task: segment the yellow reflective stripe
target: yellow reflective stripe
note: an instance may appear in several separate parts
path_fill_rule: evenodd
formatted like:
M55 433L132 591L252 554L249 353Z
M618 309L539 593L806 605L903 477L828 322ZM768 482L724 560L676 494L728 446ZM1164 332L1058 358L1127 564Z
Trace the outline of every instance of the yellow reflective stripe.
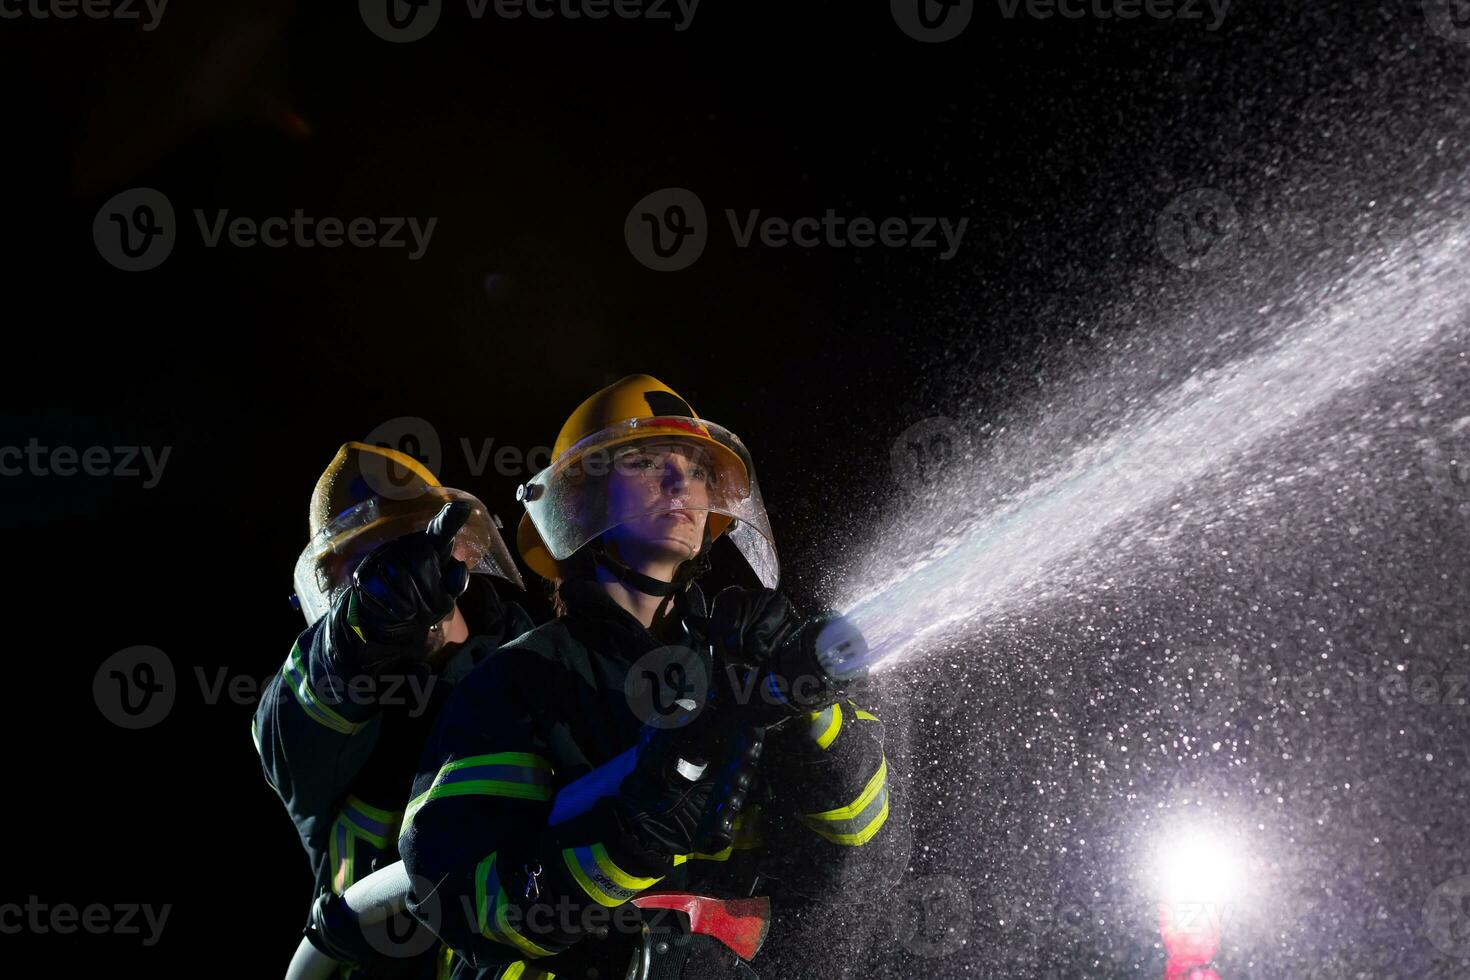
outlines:
M298 704L309 717L325 727L344 735L353 735L366 726L367 722L352 723L343 718L317 696L310 684L310 679L298 642L293 647L282 670L284 683L293 693Z
M722 850L714 853L697 852L692 854L674 854L673 863L676 867L693 860L727 861L733 853L733 846L728 846Z
M625 903L642 891L656 884L661 878L638 878L623 871L608 856L604 846L600 843L585 847L566 848L562 852L564 863L576 881L593 900L606 907L615 907Z
M355 795L348 795L347 804L376 821L390 825L396 821L399 815L397 812L386 810L372 806Z
M843 723L843 712L840 704L834 703L814 718L811 733L818 746L823 749L828 749L838 736Z
M850 805L828 811L807 815L813 819L832 821L851 819L859 815L886 785L886 758L884 758L877 771L865 787L859 798Z
M856 717L861 720L865 720L879 722L881 723L881 719L871 713L861 709L856 710Z
M439 773L440 777L463 768L486 765L502 765L541 769L552 771L553 767L550 761L538 755L521 752L503 752L470 757L449 762L442 766Z
M846 846L862 846L872 839L885 823L889 813L889 805L885 797L882 807L870 823L858 831L849 833L836 833L825 830L809 821L808 826L819 835L835 844Z
M553 792L550 781L555 769L550 761L535 754L519 752L507 752L470 757L446 763L441 767L429 789L412 799L406 808L403 827L406 831L419 810L431 800L461 796L490 796L539 802L551 801ZM526 780L494 779L445 781L455 773L484 766L496 766L522 770L527 774ZM500 775L514 775L509 771Z
M816 833L834 843L851 846L864 844L874 836L886 821L888 814L888 801L885 758L856 801L841 808L802 816L803 822Z
M475 901L477 925L482 935L491 940L512 946L524 954L533 958L547 957L553 954L510 928L506 915L506 906L508 899L495 871L496 853L491 852L477 867L475 877ZM494 899L490 898L493 890Z
M516 961L508 966L505 971L501 975L500 980L520 980L525 970L526 965L524 961Z
M250 728L252 741L258 756L263 756L262 745L259 737L257 725L253 716Z

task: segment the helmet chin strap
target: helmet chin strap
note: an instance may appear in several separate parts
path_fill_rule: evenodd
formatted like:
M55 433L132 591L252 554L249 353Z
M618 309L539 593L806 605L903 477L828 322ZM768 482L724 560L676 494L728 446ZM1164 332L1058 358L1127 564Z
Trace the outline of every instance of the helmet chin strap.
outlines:
M698 554L680 564L672 581L665 582L639 572L611 554L601 537L593 539L587 546L594 563L614 575L620 582L637 591L650 596L661 598L683 591L692 582L704 574L710 567L708 553L711 541L707 522Z

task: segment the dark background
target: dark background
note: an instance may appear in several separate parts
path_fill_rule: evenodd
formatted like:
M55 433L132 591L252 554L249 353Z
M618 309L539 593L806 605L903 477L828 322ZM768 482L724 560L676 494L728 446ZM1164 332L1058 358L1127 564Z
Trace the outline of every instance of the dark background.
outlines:
M127 936L0 936L0 953L84 970L276 974L293 949L310 886L294 832L261 776L247 734L252 705L203 703L193 670L264 678L277 669L301 620L285 603L312 485L338 445L398 416L422 416L443 440L443 482L476 492L513 525L518 474L472 473L459 444L545 446L581 397L628 372L651 372L745 439L757 459L790 590L804 604L824 599L832 571L883 520L898 488L889 463L895 437L921 419L1001 417L1045 393L1050 372L1126 335L1148 311L1238 287L1228 272L1200 277L1168 263L1154 237L1156 217L1176 194L1202 184L1261 199L1289 186L1330 194L1349 174L1442 173L1459 169L1470 49L1431 32L1418 3L1237 3L1217 33L1200 22L1005 19L988 3L956 41L923 45L898 30L886 4L705 1L684 33L665 23L471 20L452 2L429 39L394 46L371 35L349 6L173 1L156 32L106 21L1 21L4 129L0 165L7 179L2 444L170 447L163 479L25 477L0 480L6 546L8 850L0 900L174 904L162 942L149 949ZM437 216L427 256L410 263L404 250L201 247L193 208L243 215ZM969 217L960 253L945 263L934 250L734 247L724 208L768 214ZM140 644L164 649L180 674L181 695L168 720L144 732L119 731L98 714L89 693L93 671L114 651ZM111 268L93 247L92 218L112 195L137 185L162 189L179 212L180 242L160 269L130 274ZM623 218L643 195L670 185L694 189L711 213L711 245L689 270L656 274L628 254ZM993 960L975 943L957 958L913 961L936 975L1020 975L1137 975L1075 947ZM1145 934L1117 939L1145 975L1161 972L1163 957ZM1236 975L1281 976L1266 955ZM916 871L946 871L943 862L919 855Z

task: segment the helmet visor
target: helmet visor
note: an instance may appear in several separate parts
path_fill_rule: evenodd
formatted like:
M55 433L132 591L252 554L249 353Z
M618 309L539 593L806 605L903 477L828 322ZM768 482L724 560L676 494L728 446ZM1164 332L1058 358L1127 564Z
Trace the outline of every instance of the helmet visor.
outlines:
M712 540L726 532L765 586L774 587L779 578L779 567L769 523L749 453L737 436L718 425L690 417L636 418L599 431L573 445L523 487L521 495L529 517L551 557L564 562L587 543L615 529L640 535L661 537L697 552L704 532Z
M448 502L463 501L473 506L469 518L456 536L453 553L473 573L495 575L523 588L521 577L489 511L478 498L457 489L434 487L411 500L385 500L373 496L339 515L310 540L295 564L293 580L300 607L309 625L326 613L337 596L351 583L352 574L363 558L384 543L413 532L422 531Z

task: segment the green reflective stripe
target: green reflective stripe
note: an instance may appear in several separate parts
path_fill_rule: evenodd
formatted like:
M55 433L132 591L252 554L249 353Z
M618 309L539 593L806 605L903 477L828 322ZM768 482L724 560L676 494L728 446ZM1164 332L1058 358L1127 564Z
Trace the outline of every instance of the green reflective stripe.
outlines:
M505 967L494 976L493 980L554 980L555 974L537 969L526 962L518 960Z
M821 749L828 749L837 737L841 729L843 721L843 712L840 704L835 703L822 711L809 716L811 720L809 735Z
M846 846L859 846L868 842L885 823L889 812L886 773L886 758L858 798L851 805L820 813L803 815L801 819L810 829L831 842Z
M552 779L554 768L549 760L531 753L507 752L470 757L446 763L441 767L429 789L420 794L409 803L405 813L404 826L405 831L420 809L431 800L465 796L487 796L541 802L550 801L553 796ZM473 778L478 774L493 774L496 778Z
M869 712L859 708L854 705L856 719L872 721L881 723L881 719Z
M562 852L563 860L570 873L590 898L606 907L620 906L663 879L659 878L640 878L629 874L618 867L608 855L601 843L585 847L566 848Z
M282 671L283 680L294 695L303 712L320 724L340 734L352 735L364 728L368 722L350 723L318 697L312 688L298 643L294 644Z
M252 717L250 729L252 741L258 756L263 756L263 751L257 728L256 720Z
M549 775L554 768L548 759L531 753L517 752L504 752L471 757L446 763L440 770L440 779L446 774L470 767L489 765L515 766L528 769L543 770Z
M500 883L495 869L496 853L490 853L477 867L475 878L475 904L478 928L481 934L490 940L514 947L522 953L533 958L539 958L553 955L551 951L547 950L521 935L509 926L506 914L508 898Z
M394 836L400 814L371 806L355 796L349 796L334 822L329 833L329 867L333 869L332 888L336 894L343 894L356 880L356 847L358 841L365 841L381 851L387 851Z

